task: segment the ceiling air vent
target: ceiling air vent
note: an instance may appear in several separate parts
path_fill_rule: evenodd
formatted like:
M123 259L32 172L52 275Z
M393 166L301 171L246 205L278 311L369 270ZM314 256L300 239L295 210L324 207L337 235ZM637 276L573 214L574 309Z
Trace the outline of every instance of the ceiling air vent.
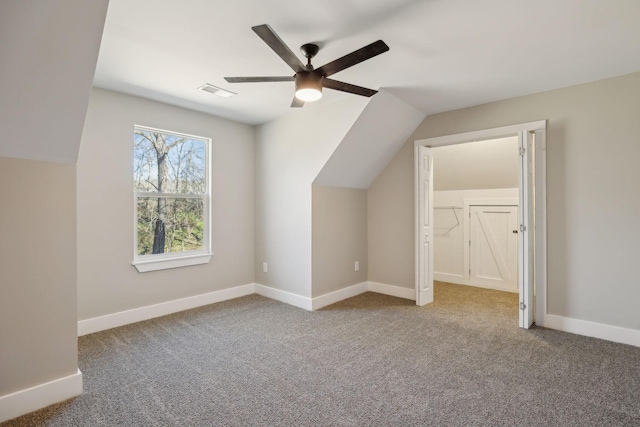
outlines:
M224 98L228 98L237 95L236 93L229 91L226 90L207 83L198 88L198 89L206 92L212 93L216 95Z

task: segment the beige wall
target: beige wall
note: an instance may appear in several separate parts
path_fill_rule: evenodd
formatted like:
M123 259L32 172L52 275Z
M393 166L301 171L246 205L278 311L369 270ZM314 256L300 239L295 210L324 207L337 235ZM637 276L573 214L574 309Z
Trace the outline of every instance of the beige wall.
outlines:
M548 119L547 145L548 273L548 312L553 314L640 330L640 312L637 308L640 292L635 264L640 257L640 169L636 166L640 155L640 72L629 75L430 116L421 124L405 146L368 191L369 245L369 280L396 284L410 288L414 286L413 189L413 156L412 145L414 140L539 120Z
M305 297L315 296L335 287L342 287L347 276L339 275L333 285L326 282L331 272L319 283L315 274L322 274L317 263L322 263L321 258L312 255L312 184L335 187L365 188L399 148L408 134L421 120L423 115L389 93L381 93L372 98L349 97L326 104L308 105L303 109L293 110L284 117L257 127L256 166L256 277L257 283ZM376 125L383 122L387 123L385 132L371 132ZM362 265L359 277L366 278L365 262L360 260ZM324 203L343 203L342 199L325 199ZM268 263L268 273L263 272L264 262Z
M78 164L78 316L80 320L246 284L254 283L254 127L172 106L100 89L93 89ZM148 126L211 138L212 226L212 247L214 255L209 264L145 273L140 273L131 265L133 258L132 134L134 124Z
M256 259L255 271L257 283L305 297L311 297L312 276L312 183L367 104L367 97L349 97L329 104L310 106L292 111L287 116L257 127L256 156ZM263 261L268 263L268 274L262 271Z
M35 1L3 0L0 4L0 86L0 156L14 158L75 163L77 159L81 133L96 65L109 0L92 0L88 2L75 0Z
M314 185L312 191L312 296L317 297L367 280L367 216L366 190L349 188L329 187ZM354 265L355 261L359 261L359 271L355 271Z
M503 138L434 148L433 153L434 191L482 189L513 188L519 185L518 174L519 169L518 138L514 137Z
M367 194L368 254L368 280L374 282L409 288L414 288L414 256L413 252L414 232L414 214L411 208L414 204L413 185L413 144L408 141L369 188ZM411 248L406 247L410 244Z
M77 372L76 282L76 230L75 165L71 164L0 158L0 220L0 396L73 374Z
M357 118L352 126L314 180L314 184L326 186L367 189L425 117L424 114L382 88L375 96L368 99L366 107Z
M108 4L107 0L85 2L74 0L58 0L54 2L4 1L0 2L0 130L0 330L0 398L9 393L28 390L32 387L77 374L77 343L76 210L75 187L77 157ZM39 400L29 400L40 391L23 393L25 406L11 407L12 414L0 413L0 421L21 411L67 398L76 390L49 387ZM81 377L72 377L73 389ZM3 399L5 409L13 399Z

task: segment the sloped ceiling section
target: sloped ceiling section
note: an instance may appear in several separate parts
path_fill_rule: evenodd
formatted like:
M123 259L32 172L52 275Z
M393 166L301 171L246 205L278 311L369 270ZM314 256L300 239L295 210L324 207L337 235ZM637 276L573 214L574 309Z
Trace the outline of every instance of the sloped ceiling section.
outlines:
M405 143L407 139L424 119L426 115L384 90L380 90L370 101L316 178L313 184L329 186L367 189L379 174Z
M0 59L2 66L2 78L0 82L0 156L36 160L76 163L106 16L108 0L83 1L71 0L56 1L30 2L10 1L0 3Z

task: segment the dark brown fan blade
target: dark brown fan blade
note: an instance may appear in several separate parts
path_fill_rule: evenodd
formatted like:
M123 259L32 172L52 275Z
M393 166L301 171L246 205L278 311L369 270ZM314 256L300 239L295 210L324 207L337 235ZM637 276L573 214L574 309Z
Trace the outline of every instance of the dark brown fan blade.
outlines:
M369 59L385 52L389 50L389 48L381 39L375 42L333 61L315 70L324 76L327 77L331 75Z
M251 27L253 31L270 47L296 72L305 70L304 64L300 60L278 36L268 24Z
M295 76L275 76L273 77L225 77L225 80L230 83L240 83L261 82L287 82L295 80Z
M378 91L362 87L331 79L325 77L322 81L322 85L327 88L341 91L355 94L367 97L370 97L377 93Z
M291 106L291 108L299 108L304 106L304 101L300 100L296 97L294 96Z

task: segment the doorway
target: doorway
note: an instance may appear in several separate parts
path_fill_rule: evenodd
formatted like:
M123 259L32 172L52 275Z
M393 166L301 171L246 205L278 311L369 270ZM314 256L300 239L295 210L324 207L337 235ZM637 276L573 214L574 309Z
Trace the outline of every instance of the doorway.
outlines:
M536 122L433 138L415 141L415 215L416 243L415 247L416 263L416 301L418 305L424 305L433 301L433 261L434 257L433 246L434 229L433 216L434 211L433 194L433 157L431 148L500 138L517 135L519 150L518 220L516 225L518 253L517 266L519 305L519 325L524 328L530 327L534 321L534 316L541 320L546 310L546 269L545 172L545 137L546 121ZM510 266L504 263L498 269L501 274L508 276ZM509 238L503 236L505 245L508 245Z

